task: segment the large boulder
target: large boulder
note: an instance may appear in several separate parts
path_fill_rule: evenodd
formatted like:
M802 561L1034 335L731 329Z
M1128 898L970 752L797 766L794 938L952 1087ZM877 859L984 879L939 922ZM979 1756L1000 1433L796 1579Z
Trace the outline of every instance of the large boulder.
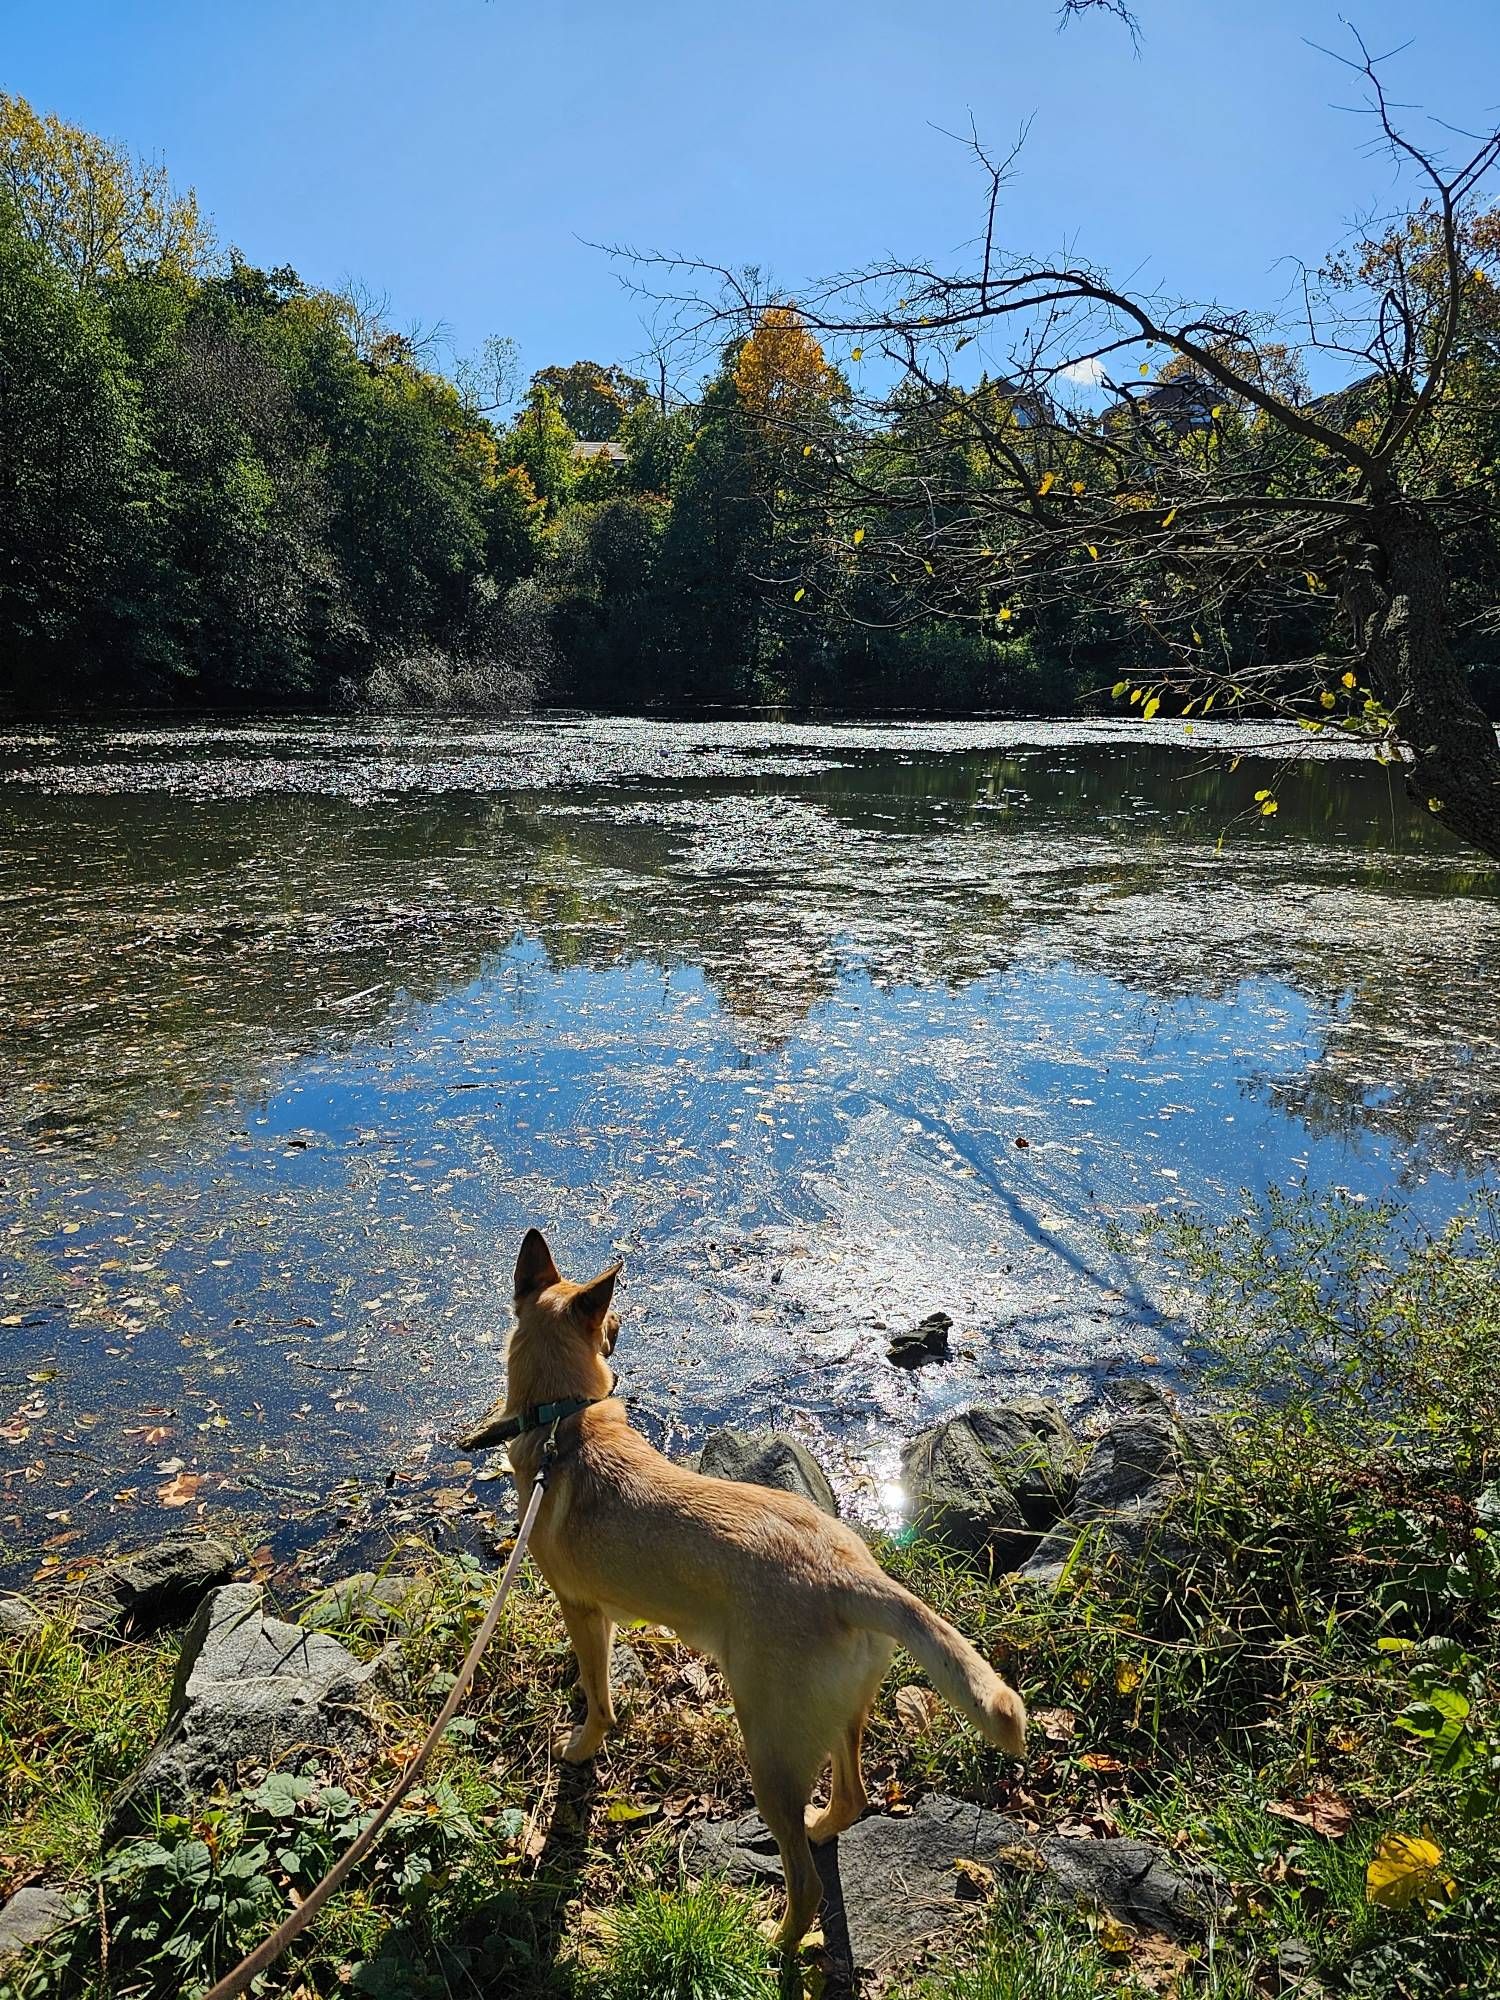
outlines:
M973 1881L955 1862L975 1863L992 1871L997 1883L1016 1876L1049 1899L1105 1911L1143 1931L1180 1939L1200 1937L1223 1900L1216 1878L1145 1840L1035 1834L1018 1822L972 1803L934 1794L920 1801L909 1816L872 1815L815 1853L828 1897L824 1926L831 1943L846 1923L849 1954L855 1966L872 1971L904 1966L923 1943L949 1933L973 1895ZM683 1846L688 1871L756 1889L781 1878L778 1849L754 1813L695 1827Z
M702 1448L697 1470L707 1476L757 1485L802 1496L833 1517L839 1516L838 1501L825 1474L807 1447L788 1435L771 1432L748 1433L725 1427L710 1434Z
M22 1596L9 1595L0 1597L0 1639L20 1640L34 1637L46 1627L46 1618L34 1603Z
M1095 1444L1083 1468L1068 1514L1043 1540L1021 1570L1023 1576L1048 1584L1057 1582L1068 1559L1082 1536L1091 1555L1138 1557L1161 1536L1163 1517L1187 1488L1189 1463L1198 1455L1186 1432L1164 1404L1145 1403L1116 1417Z
M902 1473L916 1531L972 1554L989 1551L1002 1564L1020 1563L1035 1549L1039 1533L1052 1525L1071 1503L1083 1453L1056 1404L1039 1398L1024 1398L998 1407L969 1409L918 1434L902 1450Z
M336 1639L266 1615L258 1585L237 1584L218 1589L205 1601L183 1640L162 1737L114 1804L112 1832L128 1831L148 1813L153 1797L178 1810L233 1779L241 1763L352 1745L367 1736L371 1726L358 1698L380 1661L363 1664Z
M75 1911L62 1891L38 1884L15 1891L0 1910L0 1970L9 1961L45 1942L57 1932L75 1920Z
M77 1628L85 1635L99 1639L142 1636L165 1627L186 1624L210 1591L228 1582L239 1560L231 1544L211 1534L166 1536L155 1543L104 1562L91 1572L79 1593Z

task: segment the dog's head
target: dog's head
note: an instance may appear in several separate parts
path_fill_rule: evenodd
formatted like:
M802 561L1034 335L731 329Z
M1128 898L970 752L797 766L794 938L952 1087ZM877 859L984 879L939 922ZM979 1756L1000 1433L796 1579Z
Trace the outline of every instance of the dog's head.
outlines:
M590 1355L607 1357L613 1352L621 1322L611 1303L620 1267L618 1263L583 1285L562 1278L542 1232L531 1227L523 1240L515 1271L515 1305L518 1332L525 1335L540 1334L581 1347Z

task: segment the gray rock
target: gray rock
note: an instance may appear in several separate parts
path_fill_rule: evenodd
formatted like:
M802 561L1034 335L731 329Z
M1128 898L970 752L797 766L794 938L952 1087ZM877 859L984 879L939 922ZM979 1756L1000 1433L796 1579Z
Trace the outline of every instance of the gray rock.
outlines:
M1131 1839L1035 1835L1020 1823L974 1804L935 1794L919 1802L909 1817L869 1816L816 1854L830 1903L841 1902L853 1963L869 1971L907 1962L918 1947L950 1930L966 1908L954 1862L962 1857L992 1867L999 1881L1016 1870L1050 1899L1107 1910L1138 1928L1178 1938L1199 1937L1223 1900L1220 1886L1208 1870L1189 1868L1152 1843ZM702 1824L687 1837L683 1856L690 1873L723 1877L737 1886L759 1887L782 1876L775 1843L756 1814ZM839 1927L824 1920L830 1938Z
M1086 1547L1094 1558L1112 1555L1138 1557L1160 1538L1163 1519L1174 1501L1187 1490L1187 1467L1196 1455L1181 1427L1165 1407L1135 1408L1115 1419L1096 1443L1082 1471L1067 1518L1050 1532L1021 1570L1022 1576L1048 1584L1054 1584L1081 1537L1087 1536Z
M828 1480L811 1452L800 1441L780 1433L748 1433L725 1427L710 1434L703 1447L697 1469L706 1476L753 1484L802 1496L833 1517L839 1516L838 1503Z
M1035 1549L1038 1532L1053 1524L1071 1501L1083 1452L1054 1403L1027 1397L999 1407L972 1409L943 1421L910 1440L902 1452L902 1472L917 1531L974 1554L990 1549L1002 1563L1019 1563Z
M75 1912L62 1892L46 1886L31 1886L16 1891L0 1909L0 1964L45 1941L74 1920Z
M178 1809L205 1795L219 1783L231 1781L241 1762L353 1744L367 1735L371 1726L358 1698L380 1662L362 1664L335 1638L265 1615L259 1586L235 1583L210 1595L184 1636L162 1737L115 1803L110 1828L115 1835L140 1821L154 1797Z
M377 1636L415 1631L425 1623L434 1596L431 1579L414 1576L364 1571L333 1583L318 1592L299 1612L299 1623L313 1631L346 1630Z
M80 1632L95 1638L134 1637L187 1622L210 1590L228 1582L238 1562L237 1553L229 1543L213 1535L169 1535L151 1546L112 1559L95 1569L81 1588L77 1621Z
M31 1601L19 1596L0 1596L0 1639L27 1639L44 1629L46 1622L44 1615Z
M649 1689L649 1678L645 1667L638 1653L625 1641L617 1638L613 1650L611 1680L614 1693L623 1702L632 1701Z
M945 1361L949 1358L948 1338L953 1322L948 1314L940 1311L929 1315L913 1329L896 1335L887 1349L887 1359L897 1366L914 1367L933 1360Z

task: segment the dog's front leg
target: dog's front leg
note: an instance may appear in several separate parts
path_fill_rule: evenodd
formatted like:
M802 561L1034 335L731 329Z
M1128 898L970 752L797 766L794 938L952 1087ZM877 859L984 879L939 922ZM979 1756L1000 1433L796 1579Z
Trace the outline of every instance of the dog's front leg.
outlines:
M578 1663L580 1683L587 1702L585 1717L561 1752L566 1762L582 1763L595 1757L607 1732L617 1723L610 1688L610 1662L615 1626L600 1610L559 1598L560 1607Z

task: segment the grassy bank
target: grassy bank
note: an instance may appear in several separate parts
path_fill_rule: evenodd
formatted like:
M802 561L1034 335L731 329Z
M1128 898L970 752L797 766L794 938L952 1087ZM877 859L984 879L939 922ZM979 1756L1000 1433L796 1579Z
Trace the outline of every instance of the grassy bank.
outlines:
M1500 1560L1500 1243L1491 1214L1393 1255L1387 1220L1344 1206L1317 1212L1282 1205L1217 1236L1177 1227L1172 1243L1202 1302L1206 1370L1226 1412L1202 1475L1141 1561L1098 1560L1082 1545L1056 1592L992 1576L923 1544L884 1548L888 1564L1002 1663L1033 1705L1032 1756L1020 1769L978 1742L899 1661L877 1707L866 1762L876 1808L898 1813L933 1788L996 1806L1036 1831L1142 1835L1217 1872L1228 1912L1195 1949L1040 1900L1023 1851L971 1878L934 1962L902 1969L883 1989L916 2000L1078 2000L1124 1990L1229 1997L1294 1991L1473 1999L1500 1991ZM560 1768L553 1747L572 1711L572 1660L550 1595L531 1572L435 1777L393 1827L374 1866L324 1914L263 1991L283 1994L692 1996L720 2000L778 1991L762 1932L773 1903L686 1881L678 1857L685 1828L751 1804L724 1683L666 1632L634 1630L621 1730L586 1777ZM188 1992L233 1961L322 1872L422 1731L492 1587L479 1564L402 1546L391 1567L428 1576L431 1593L393 1646L379 1694L380 1748L353 1766L271 1776L99 1859L107 1799L158 1728L176 1649L169 1641L91 1653L62 1624L3 1649L5 1876L76 1884L86 1919L11 1981L21 1994ZM796 1972L807 1992L829 1991L830 1965L814 1939ZM365 1653L381 1639L354 1626L344 1636Z

